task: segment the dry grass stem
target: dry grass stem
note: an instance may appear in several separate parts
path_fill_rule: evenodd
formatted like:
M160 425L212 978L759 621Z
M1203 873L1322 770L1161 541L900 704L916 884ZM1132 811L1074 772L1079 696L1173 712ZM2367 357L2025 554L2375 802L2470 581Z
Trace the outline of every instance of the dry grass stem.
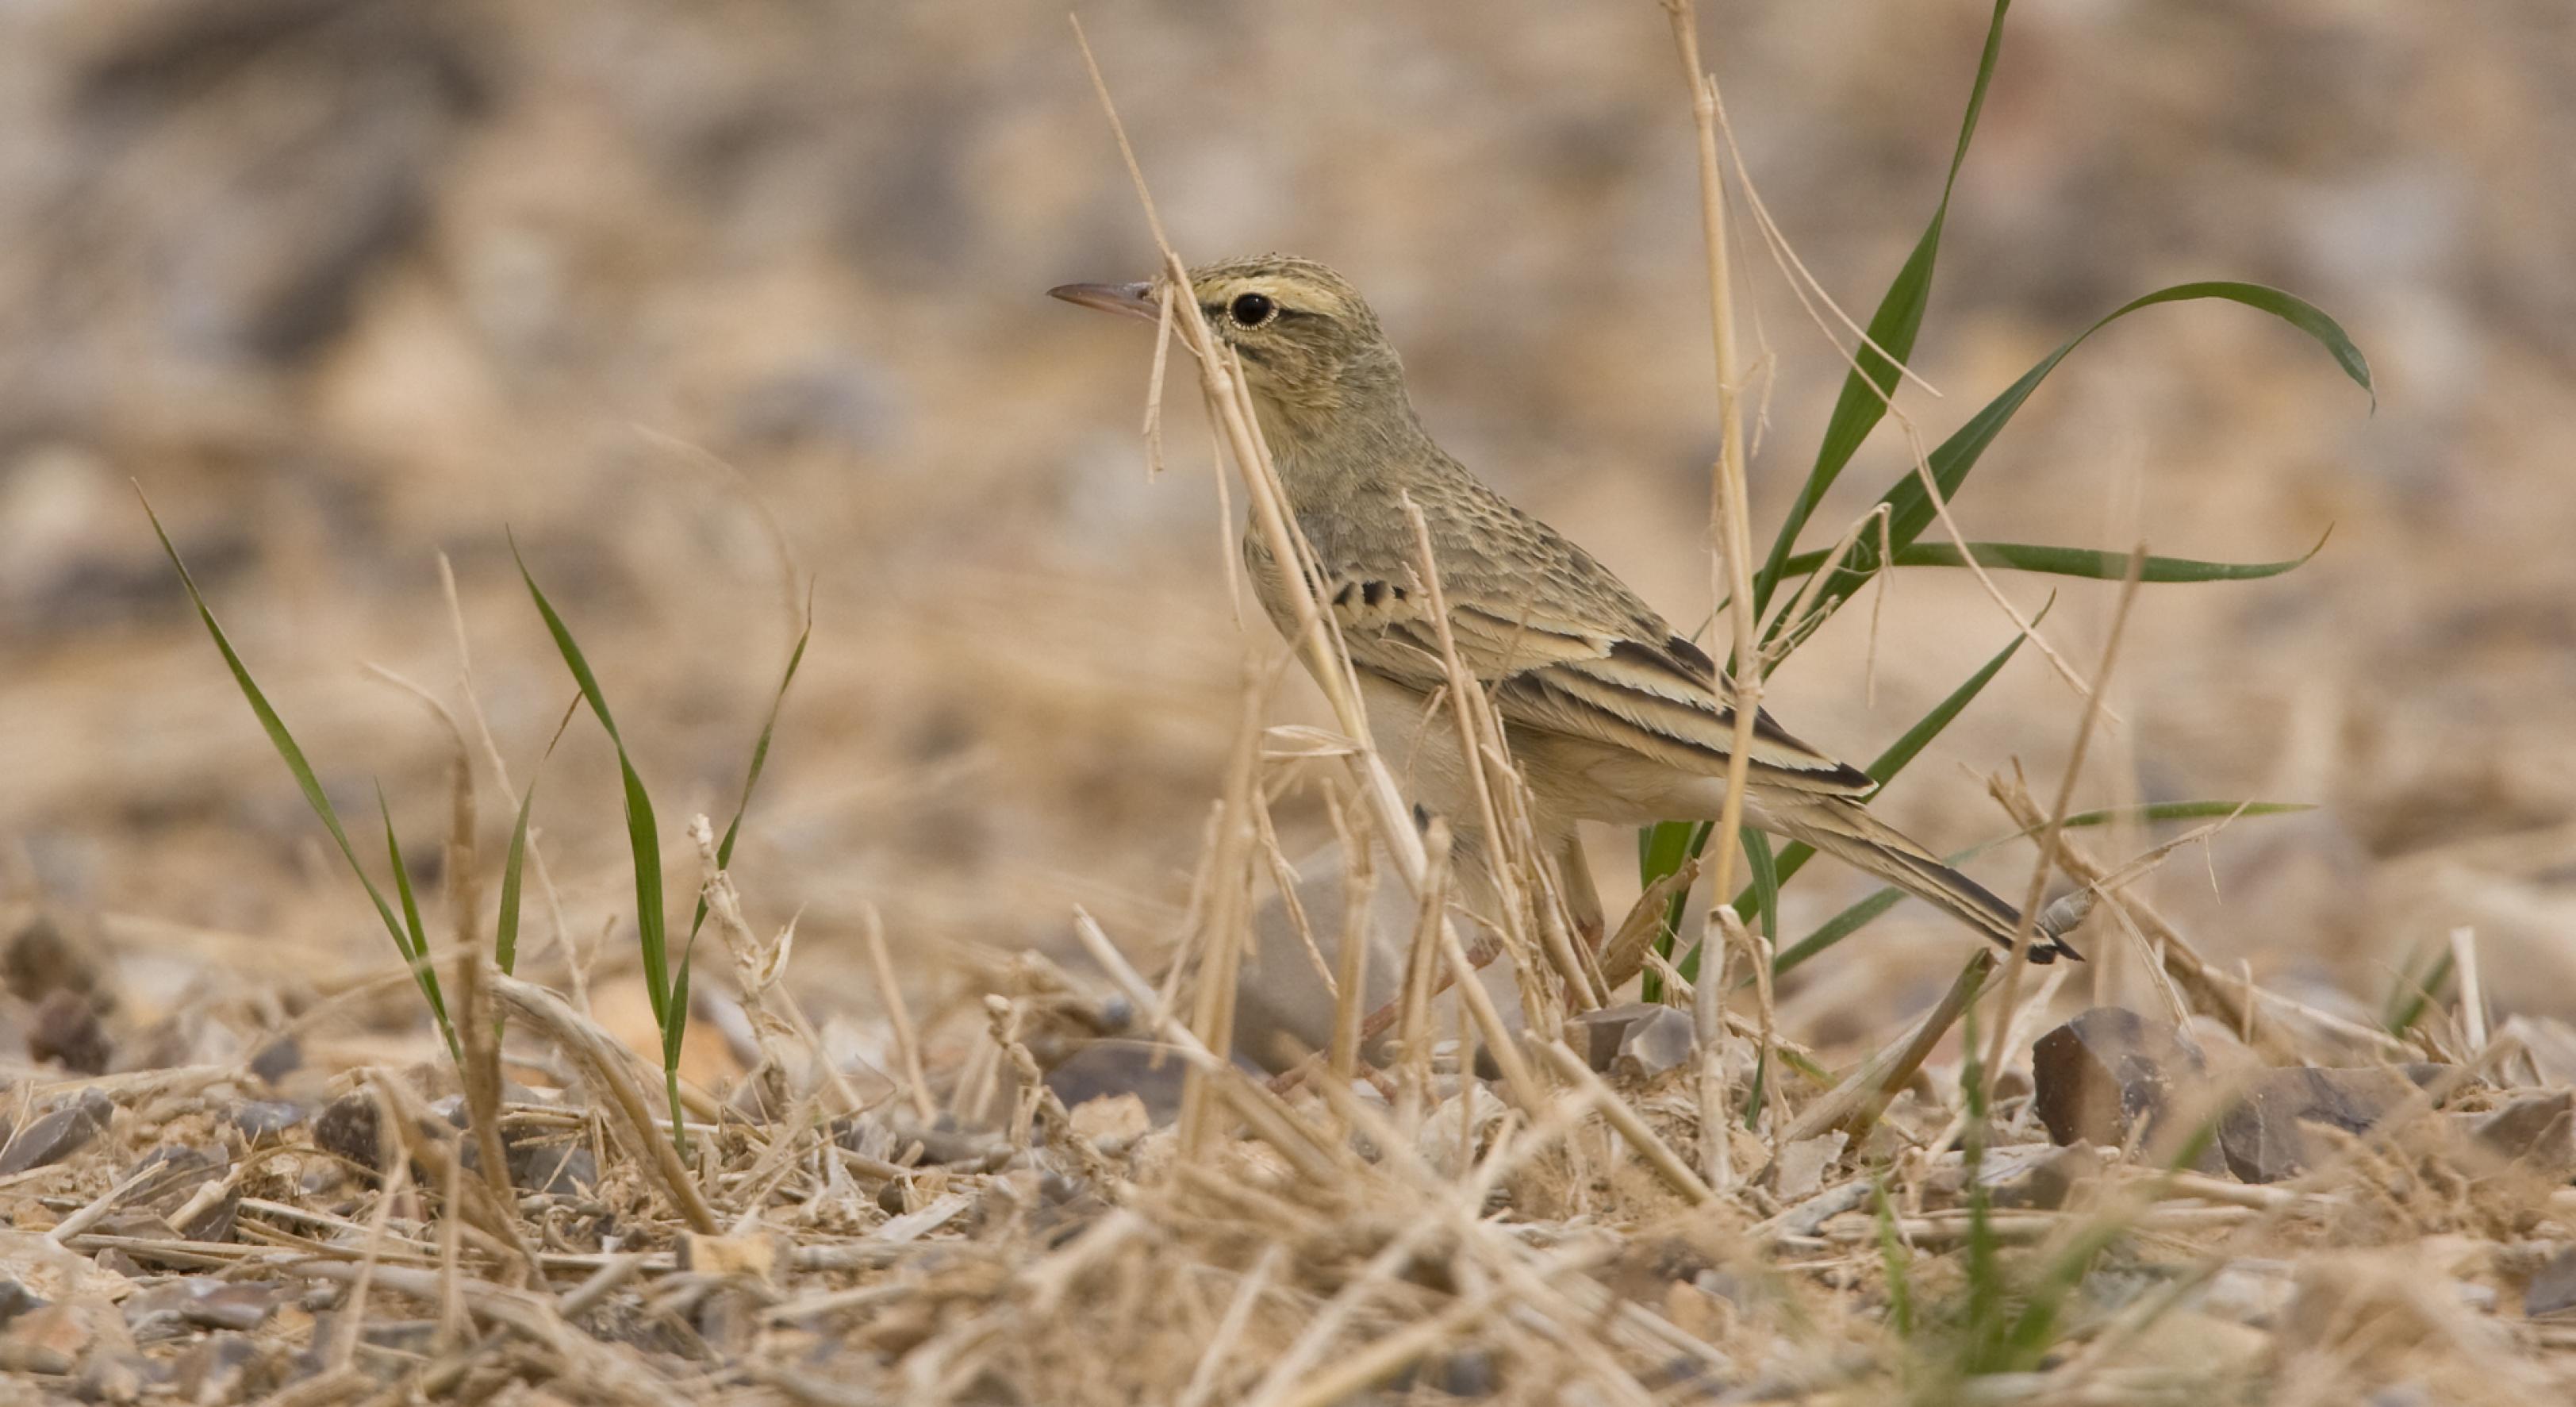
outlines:
M706 1235L720 1234L713 1212L675 1148L659 1135L649 1099L633 1073L631 1053L550 990L513 978L494 974L493 985L498 998L534 1025L583 1071L595 1090L604 1095L614 1116L609 1122L637 1164L693 1231Z
M1731 302L1732 288L1726 230L1724 177L1719 162L1717 85L1701 64L1694 11L1690 0L1665 0L1691 96L1698 147L1703 237L1706 244L1722 451L1713 471L1711 538L1718 554L1713 566L1712 599L1726 600L1734 638L1731 675L1734 734L1727 761L1725 799L1713 834L1719 848L1714 868L1714 893L1733 893L1735 838L1741 825L1754 728L1763 695L1761 659L1752 596L1752 570L1741 393Z
M860 910L860 928L867 947L869 963L885 1010L902 1069L904 1086L916 1117L927 1127L933 1120L936 1112L923 1067L917 1030L892 964L881 917L873 904L863 905Z
M2049 877L2056 871L2064 819L2069 811L2097 718L2103 712L2103 697L2148 555L2142 542L2133 548L2101 656L2092 676L2056 799L2040 832L2030 881L2026 887L2010 955L2003 974L2000 1007L1983 1071L1989 1082L2000 1068L2018 1009L2019 988Z
M1569 1083L1586 1092L1614 1129L1635 1149L1657 1175L1693 1205L1703 1205L1716 1200L1716 1194L1633 1109L1601 1080L1576 1053L1559 1041L1535 1042L1535 1046Z

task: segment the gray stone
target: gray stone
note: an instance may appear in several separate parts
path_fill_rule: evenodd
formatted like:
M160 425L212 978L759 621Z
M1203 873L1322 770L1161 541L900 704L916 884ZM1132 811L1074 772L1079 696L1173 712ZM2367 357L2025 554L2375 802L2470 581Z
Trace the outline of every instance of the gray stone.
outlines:
M10 1137L5 1148L0 1148L0 1177L63 1161L95 1140L107 1127L113 1112L113 1103L104 1095L91 1089L83 1092L75 1103L36 1118Z

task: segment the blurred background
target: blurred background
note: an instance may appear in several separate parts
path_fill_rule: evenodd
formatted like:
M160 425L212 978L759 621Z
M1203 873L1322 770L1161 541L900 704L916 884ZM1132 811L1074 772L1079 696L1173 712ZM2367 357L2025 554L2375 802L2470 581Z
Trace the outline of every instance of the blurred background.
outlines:
M116 970L129 1021L286 1007L389 967L384 938L192 617L127 482L141 484L370 854L374 782L435 889L454 752L442 724L366 661L459 704L460 658L438 566L451 560L476 693L522 786L572 694L511 562L509 533L581 636L663 813L677 905L687 902L686 815L727 812L791 640L810 573L816 630L735 866L756 923L800 922L794 978L824 1010L868 1006L859 925L872 904L923 1000L955 1001L984 955L1061 949L1076 902L1144 955L1176 936L1247 658L1281 647L1228 599L1223 522L1195 395L1175 376L1169 473L1149 482L1137 433L1151 338L1043 298L1056 282L1144 277L1153 252L1058 4L332 0L23 0L0 9L0 918L44 913ZM2144 592L2082 801L2253 797L2318 803L2177 857L2146 891L2211 953L2300 995L2375 1009L2407 954L2474 924L2502 1006L2576 1007L2576 272L2576 12L2559 0L2408 6L2273 0L2031 0L2019 9L1949 229L1908 413L1937 438L2071 332L2140 291L2196 277L2278 283L2342 318L2378 372L2377 412L2305 338L2227 304L2157 308L2096 339L2035 397L1956 504L1969 535L2255 561L2325 550L2287 578ZM1692 135L1659 6L1102 3L1082 11L1176 243L1193 260L1278 249L1329 260L1370 292L1442 442L1687 624L1708 613L1707 466L1716 448ZM1931 213L1989 11L1976 0L1703 6L1706 40L1750 174L1808 267L1862 318ZM2009 638L2010 626L1963 573L1915 571L1886 598L1870 695L1868 611L1844 611L1772 686L1774 711L1818 744L1866 759ZM1939 849L2008 829L1979 779L2018 758L2044 796L2063 767L2077 700L2029 651L1880 805ZM641 1017L613 757L585 719L547 765L536 821L574 941L600 945L599 1004ZM1811 458L1842 365L1746 229L1738 234L1765 400L1753 509L1764 542ZM1892 1019L1959 960L1956 926L1908 904L1786 994L1794 1030L1830 1043ZM2072 659L2094 658L2116 587L2004 579ZM1824 543L1909 462L1883 432L1809 530ZM1791 891L1794 933L1863 891L1824 865ZM506 839L512 802L474 746L486 862ZM1604 832L1594 847L1612 905L1634 891L1633 839ZM1325 834L1311 788L1280 806L1292 851ZM1980 871L2011 893L2028 856L2004 851ZM1300 677L1273 716L1322 716Z

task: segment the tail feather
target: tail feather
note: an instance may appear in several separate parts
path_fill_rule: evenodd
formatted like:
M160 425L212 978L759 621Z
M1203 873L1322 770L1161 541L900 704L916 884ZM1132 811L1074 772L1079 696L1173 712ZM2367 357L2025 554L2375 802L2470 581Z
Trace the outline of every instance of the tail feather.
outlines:
M2021 927L2021 916L2015 908L1898 831L1875 818L1857 803L1837 798L1802 799L1783 805L1766 797L1758 824L1881 877L1959 918L2008 949ZM2045 965L2061 956L2081 962L2081 954L2044 922L2033 927L2028 960Z

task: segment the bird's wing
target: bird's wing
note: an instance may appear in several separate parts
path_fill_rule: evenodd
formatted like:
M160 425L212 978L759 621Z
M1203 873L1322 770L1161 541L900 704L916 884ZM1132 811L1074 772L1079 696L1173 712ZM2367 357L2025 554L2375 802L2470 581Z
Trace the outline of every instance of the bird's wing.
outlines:
M1734 709L1707 654L1677 634L1598 563L1533 520L1522 520L1538 532L1500 558L1488 550L1439 553L1451 637L1462 667L1487 686L1506 724L1610 744L1693 774L1722 775L1734 745ZM1446 678L1429 598L1413 572L1351 570L1327 573L1325 594L1357 665L1421 691L1438 689ZM1756 711L1750 764L1766 783L1833 796L1865 792L1873 779L1791 736L1766 713Z

